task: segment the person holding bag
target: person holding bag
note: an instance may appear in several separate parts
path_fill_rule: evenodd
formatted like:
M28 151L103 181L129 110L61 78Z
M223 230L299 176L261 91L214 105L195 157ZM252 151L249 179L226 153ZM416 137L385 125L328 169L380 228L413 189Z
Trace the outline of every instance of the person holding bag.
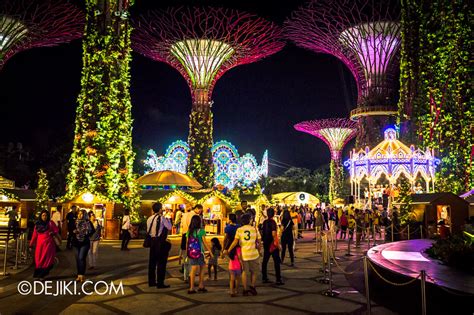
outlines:
M276 222L273 220L274 214L274 209L270 207L267 211L267 215L268 219L263 222L262 233L263 246L264 250L262 266L262 283L270 283L267 274L267 267L270 257L272 257L274 262L274 267L276 275L276 285L282 285L284 284L281 278L280 264L281 264L279 252L279 248Z
M77 215L76 226L74 233L73 245L76 249L76 254L77 276L76 281L85 282L85 277L86 265L87 261L86 260L91 246L90 237L94 234L95 230L92 223L90 222L87 211L84 209L80 209Z
M169 252L171 248L171 243L167 241L168 232L171 231L172 227L171 222L167 218L163 216L162 204L158 202L152 205L152 209L154 214L147 219L147 233L143 247L150 247L149 257L148 278L149 287L155 286L159 289L165 288L169 288L170 286L164 283L166 272L166 268Z
M288 248L289 253L291 261L290 267L294 267L294 256L293 245L294 241L293 232L293 226L294 224L291 218L291 216L288 210L283 211L282 220L282 226L283 230L281 234L281 244L282 248L281 261L283 263L285 257L286 249Z
M50 271L54 266L56 253L56 247L54 237L59 231L59 230L55 223L50 220L50 216L48 210L42 210L39 219L35 224L35 225L31 241L29 247L31 248L35 246L34 261L35 261L34 278L44 279L44 277L48 275Z

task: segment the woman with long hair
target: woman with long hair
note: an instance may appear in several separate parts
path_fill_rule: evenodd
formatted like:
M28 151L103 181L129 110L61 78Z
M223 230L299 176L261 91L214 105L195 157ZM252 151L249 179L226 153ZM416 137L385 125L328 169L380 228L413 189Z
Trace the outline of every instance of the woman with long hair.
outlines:
M294 240L293 227L294 223L288 210L283 211L281 226L282 230L281 237L281 242L282 248L281 259L282 263L283 263L285 256L287 246L290 255L291 265L289 266L294 266L294 255L293 248Z
M90 247L90 238L95 232L94 228L92 224L89 220L87 212L85 209L80 209L77 215L76 226L74 233L73 245L76 249L76 257L77 271L78 275L75 281L80 281L82 282L86 279L84 278L86 267L86 261L87 257Z
M89 269L92 269L96 267L97 260L98 256L99 245L102 235L103 228L100 222L96 217L95 213L92 211L89 212L90 221L95 231L94 232L91 236L90 239L90 252L88 256L89 264Z
M195 286L195 275L199 269L199 279L198 292L207 292L207 290L204 286L204 269L205 264L204 255L204 247L210 252L210 256L213 257L213 254L208 245L206 241L205 236L206 232L201 225L201 219L199 215L194 215L191 220L187 234L187 255L189 262L191 266L190 279L190 287L188 291L188 294L196 293Z
M50 213L46 210L41 211L39 219L36 221L29 247L31 248L35 245L35 268L33 277L41 279L48 275L50 271L54 266L56 253L56 246L53 237L60 231L54 222L50 220Z

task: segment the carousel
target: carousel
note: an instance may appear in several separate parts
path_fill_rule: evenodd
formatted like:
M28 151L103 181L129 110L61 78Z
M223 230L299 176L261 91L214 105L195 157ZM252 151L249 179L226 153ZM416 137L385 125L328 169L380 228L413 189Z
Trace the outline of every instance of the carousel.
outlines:
M355 151L355 149L351 152L350 157L344 164L349 170L351 185L351 194L356 196L356 202L361 204L361 185L366 185L364 197L370 200L374 195L374 190L381 190L383 182L388 183L385 187L393 193L396 188L402 175L410 182L413 192L426 192L434 191L435 185L435 171L440 162L434 155L433 150L427 149L424 151L411 144L410 148L397 139L397 131L393 128L387 128L384 133L384 140L372 149L368 147L364 150ZM424 191L419 180L423 180L425 184Z

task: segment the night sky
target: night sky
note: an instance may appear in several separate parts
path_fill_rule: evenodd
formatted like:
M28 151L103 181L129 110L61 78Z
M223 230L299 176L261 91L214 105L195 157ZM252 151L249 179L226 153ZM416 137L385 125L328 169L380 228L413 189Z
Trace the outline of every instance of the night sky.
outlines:
M264 149L269 149L269 157L293 166L314 169L329 162L330 155L326 145L321 140L293 129L293 124L304 120L347 116L356 103L355 82L347 69L334 57L304 50L289 43L282 51L258 62L237 67L230 70L219 79L213 93L214 141L225 139L233 143L238 149L240 154L252 153L260 164ZM77 40L69 44L51 48L38 48L20 53L11 58L0 72L1 97L0 102L0 130L3 144L10 142L21 142L32 150L40 165L46 154L59 146L67 146L72 149L76 99L80 89L81 59L82 52L81 41ZM174 140L187 140L189 115L191 108L191 95L184 78L175 70L166 64L153 61L133 52L131 68L131 91L134 121L133 142L142 149L154 148L161 155ZM250 11L281 24L288 15L305 1L288 1L286 6L268 2L236 1L236 5L230 5L225 1L202 1L198 3L223 6ZM133 13L138 14L150 9L150 2L138 1ZM285 169L270 165L270 175L281 174ZM178 1L158 1L161 7L178 4ZM352 142L347 146L346 151L353 146Z

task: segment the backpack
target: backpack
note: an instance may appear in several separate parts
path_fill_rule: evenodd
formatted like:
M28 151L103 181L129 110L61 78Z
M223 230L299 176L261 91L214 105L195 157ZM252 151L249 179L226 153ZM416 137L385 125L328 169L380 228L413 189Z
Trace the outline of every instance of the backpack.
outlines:
M189 258L194 259L198 259L201 255L202 254L201 249L201 245L198 237L195 236L195 233L188 235L187 255Z

